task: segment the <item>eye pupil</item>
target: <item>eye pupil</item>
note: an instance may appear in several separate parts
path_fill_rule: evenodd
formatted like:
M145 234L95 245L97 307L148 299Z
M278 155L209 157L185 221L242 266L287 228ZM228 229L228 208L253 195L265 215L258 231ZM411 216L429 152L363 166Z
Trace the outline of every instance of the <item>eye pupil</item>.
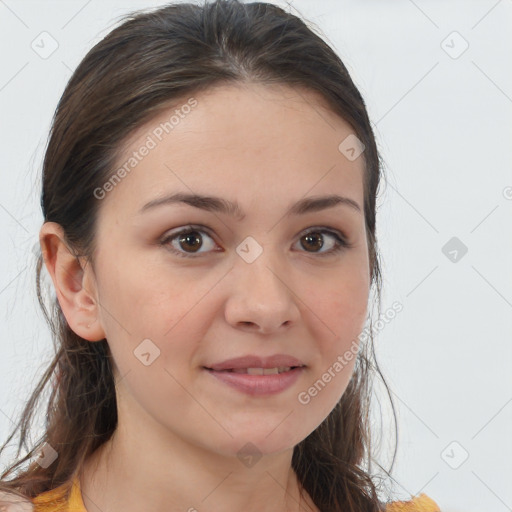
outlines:
M319 235L321 235L318 233L309 233L303 237L307 241L308 245L313 239L313 244L317 246L316 247L316 248L321 249L323 246L323 241ZM315 244L314 244L315 238L317 243Z
M187 244L191 243L193 244L194 242L200 244L195 246L194 251L194 252L201 248L202 244L202 241L200 237L200 236L195 235L199 232L195 231L194 231L183 234L179 237L179 241L180 245L184 242Z

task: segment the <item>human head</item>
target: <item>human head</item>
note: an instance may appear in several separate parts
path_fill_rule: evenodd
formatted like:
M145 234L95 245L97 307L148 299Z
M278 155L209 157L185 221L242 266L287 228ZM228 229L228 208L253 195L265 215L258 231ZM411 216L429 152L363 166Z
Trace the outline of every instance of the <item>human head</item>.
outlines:
M217 2L200 7L184 4L165 7L156 12L133 17L112 32L89 52L73 75L58 105L44 162L42 205L45 222L54 222L60 225L71 250L94 268L94 256L97 246L96 230L100 201L96 191L109 181L121 160L123 145L134 131L168 110L179 99L208 92L215 86L250 82L302 88L318 95L332 112L347 123L364 146L362 179L364 217L371 283L378 286L380 277L375 234L376 200L380 171L377 149L363 100L343 64L330 47L297 18L275 6L260 3ZM80 426L86 432L94 429L98 437L87 444L77 442L81 447L74 458L69 456L68 467L75 466L112 434L116 422L113 378L107 342L88 343L70 328L57 302L54 306L62 343L60 358L56 361L61 389L69 390L78 382L83 389L98 390L87 398L90 412L88 427ZM364 438L364 357L339 404L334 410L332 418L350 417L343 441L347 446L335 448L339 455L352 465L361 461ZM297 449L295 463L299 467L314 439L314 435ZM317 431L326 436L327 423Z

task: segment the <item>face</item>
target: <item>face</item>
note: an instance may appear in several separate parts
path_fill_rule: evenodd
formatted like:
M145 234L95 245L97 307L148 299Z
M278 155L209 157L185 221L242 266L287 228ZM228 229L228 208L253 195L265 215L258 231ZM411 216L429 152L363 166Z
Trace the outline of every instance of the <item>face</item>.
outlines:
M366 318L369 289L369 263L363 204L363 158L349 159L337 148L353 131L348 124L323 107L316 93L281 86L225 85L188 97L136 131L129 139L117 164L127 171L96 194L101 197L94 268L95 288L99 305L98 318L115 360L118 398L124 421L144 432L163 433L168 439L179 439L224 456L234 456L249 442L263 455L292 448L316 428L339 401L353 372L358 339ZM228 360L250 355L265 358L278 354L294 357L302 367L280 375L243 375L206 369ZM240 217L222 209L213 201L173 202L145 205L177 193L216 197L238 205ZM334 195L350 199L327 207L296 212L292 207L300 200ZM259 367L258 361L239 364L246 367ZM293 366L282 359L271 366Z

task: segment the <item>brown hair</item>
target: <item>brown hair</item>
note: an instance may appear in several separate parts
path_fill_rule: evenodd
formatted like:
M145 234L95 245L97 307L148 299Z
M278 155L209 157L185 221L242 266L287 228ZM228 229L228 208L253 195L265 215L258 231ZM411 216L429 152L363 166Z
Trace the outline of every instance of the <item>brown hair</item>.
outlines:
M112 176L122 146L132 132L184 96L203 91L217 84L242 82L275 83L304 88L319 93L331 110L349 123L364 146L364 209L371 270L371 283L376 289L380 314L381 278L376 238L376 202L382 166L364 101L337 54L298 17L274 5L261 2L243 4L237 0L218 0L204 5L170 4L153 11L133 13L90 50L70 78L55 112L44 160L41 204L45 222L52 221L62 225L69 248L92 263L98 207L94 191ZM17 431L21 429L16 462L1 475L0 489L30 498L67 482L93 452L110 438L117 426L116 396L109 347L106 339L91 344L71 331L55 296L47 310L41 291L42 257L38 255L36 276L37 294L41 308L54 335L55 355L28 401L14 430L0 450L0 455ZM366 342L361 345L352 377L340 401L319 427L294 448L292 464L300 482L322 512L375 512L383 509L377 494L376 477L371 474L372 452L369 415L373 376L378 374L382 379L392 406L397 441L396 414L390 393L375 359L372 329ZM19 458L36 405L48 383L52 385L44 434L25 457ZM42 450L47 443L58 452L58 458L47 468L34 461L9 482L3 479Z

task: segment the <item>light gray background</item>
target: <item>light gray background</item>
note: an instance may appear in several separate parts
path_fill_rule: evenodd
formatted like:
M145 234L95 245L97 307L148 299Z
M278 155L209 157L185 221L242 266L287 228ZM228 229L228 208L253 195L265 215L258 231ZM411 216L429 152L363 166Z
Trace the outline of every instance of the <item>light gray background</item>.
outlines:
M305 16L338 51L365 98L385 163L389 183L379 200L378 235L383 260L384 286L382 312L398 300L404 309L377 334L378 357L398 408L400 434L398 460L394 476L400 496L425 492L436 500L444 512L512 511L512 383L512 269L512 180L511 167L512 143L512 0L449 1L419 0L374 1L338 0L294 0L287 9ZM160 2L97 0L28 1L0 0L1 65L0 70L0 222L1 226L0 327L2 333L0 359L0 439L3 443L33 384L49 360L52 343L35 298L33 249L42 220L39 204L41 161L51 118L68 78L88 50L113 28L117 16L136 8L164 5ZM44 59L30 47L41 42L43 30L59 43L57 50ZM468 253L446 256L442 248L455 236L455 249L465 244ZM384 443L391 433L390 413L384 406ZM386 402L382 390L378 391L381 402Z

